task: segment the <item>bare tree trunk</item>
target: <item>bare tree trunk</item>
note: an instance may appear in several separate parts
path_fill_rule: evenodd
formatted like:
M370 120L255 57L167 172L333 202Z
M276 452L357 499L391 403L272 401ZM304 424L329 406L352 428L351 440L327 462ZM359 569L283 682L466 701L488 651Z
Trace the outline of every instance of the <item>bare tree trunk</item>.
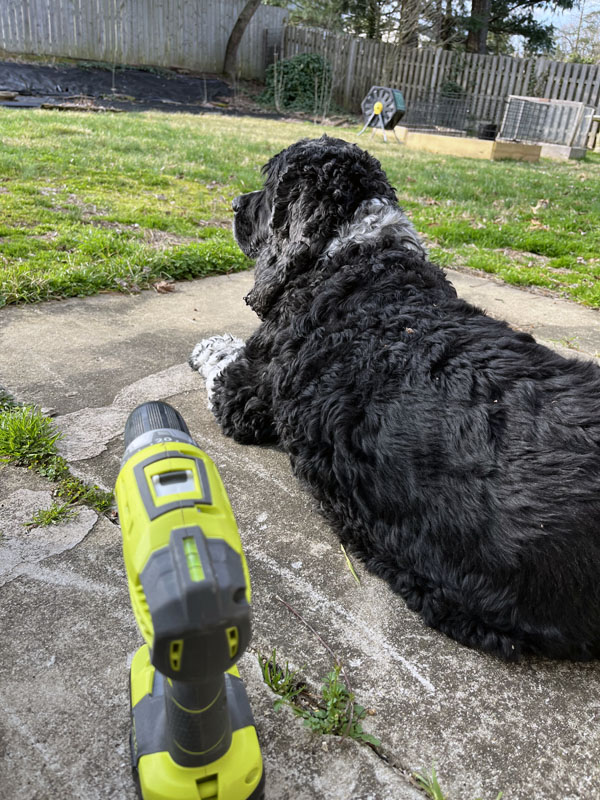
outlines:
M450 50L455 33L454 26L454 21L452 5L452 0L446 0L446 9L442 20L442 24L440 42L441 46L446 50Z
M433 0L431 19L432 17L431 34L432 40L436 47L441 46L442 38L442 30L444 15L443 4L443 0Z
M574 51L577 56L579 56L579 49L580 41L582 30L584 14L585 6L585 0L582 0L580 7L580 13L578 22L577 26L575 46Z
M473 53L486 54L487 50L487 39L490 16L491 16L491 0L472 0L471 25L466 42L466 50Z
M250 21L258 8L260 4L261 0L248 0L241 11L229 37L226 48L223 70L224 74L231 78L235 77L237 57L238 49L244 33Z
M402 15L401 44L406 47L417 48L419 43L419 22L421 14L421 0L404 0L402 4Z

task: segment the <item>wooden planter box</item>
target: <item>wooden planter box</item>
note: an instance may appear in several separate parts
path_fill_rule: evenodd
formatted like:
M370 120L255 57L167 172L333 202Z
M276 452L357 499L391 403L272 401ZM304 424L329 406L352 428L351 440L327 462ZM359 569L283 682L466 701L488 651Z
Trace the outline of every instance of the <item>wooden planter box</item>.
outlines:
M541 150L540 145L534 145L511 142L478 139L466 137L450 136L413 131L399 125L395 130L399 140L409 148L437 154L491 160L514 160L535 162L539 161Z

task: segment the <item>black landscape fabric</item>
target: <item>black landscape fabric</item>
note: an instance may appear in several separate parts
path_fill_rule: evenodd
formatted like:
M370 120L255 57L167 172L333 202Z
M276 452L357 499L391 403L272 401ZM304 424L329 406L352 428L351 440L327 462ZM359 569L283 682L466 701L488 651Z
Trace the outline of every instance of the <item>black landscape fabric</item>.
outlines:
M175 71L127 68L118 67L113 71L110 67L96 66L53 66L0 61L0 90L19 92L19 97L14 101L2 102L5 106L39 105L43 102L64 103L83 96L93 99L95 103L126 109L168 108L172 110L199 110L204 104L226 99L231 95L231 88L223 81L213 77L207 78L180 74Z

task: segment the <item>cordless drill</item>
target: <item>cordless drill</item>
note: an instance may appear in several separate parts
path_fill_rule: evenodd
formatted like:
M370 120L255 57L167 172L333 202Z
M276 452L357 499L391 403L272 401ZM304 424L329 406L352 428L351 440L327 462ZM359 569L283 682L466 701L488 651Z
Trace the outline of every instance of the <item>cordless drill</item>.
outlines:
M250 584L248 570L234 516L223 484L212 460L195 444L181 415L165 402L149 402L134 409L125 426L125 451L115 489L123 538L123 551L133 612L146 644L135 653L130 669L131 739L132 766L143 800L256 800L265 796L262 760L252 713L236 664L250 641Z

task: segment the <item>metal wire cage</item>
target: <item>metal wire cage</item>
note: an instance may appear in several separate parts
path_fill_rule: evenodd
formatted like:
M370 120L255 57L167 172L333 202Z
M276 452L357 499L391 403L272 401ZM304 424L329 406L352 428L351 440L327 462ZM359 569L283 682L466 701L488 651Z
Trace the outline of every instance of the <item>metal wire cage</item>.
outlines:
M407 105L407 110L402 122L408 128L441 133L448 135L464 136L476 126L476 122L471 112L471 102L469 97L461 94L437 94L425 94L410 101Z
M527 143L536 143L542 140L549 108L547 103L541 103L529 102L529 98L512 96L507 100L499 137L503 140Z
M585 148L595 109L579 102L519 96L508 96L499 138L503 140L555 144L574 147Z

